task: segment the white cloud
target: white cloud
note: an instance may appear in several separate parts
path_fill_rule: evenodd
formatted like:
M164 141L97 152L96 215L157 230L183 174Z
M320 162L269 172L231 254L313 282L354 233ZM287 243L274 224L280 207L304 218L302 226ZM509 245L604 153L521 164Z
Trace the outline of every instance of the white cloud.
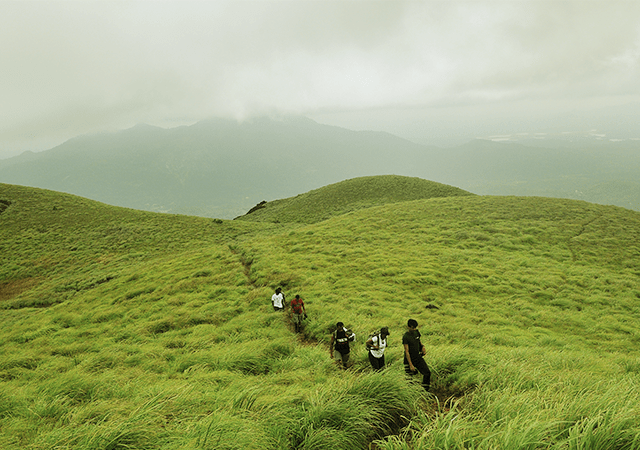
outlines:
M0 73L0 158L29 147L37 148L84 132L125 127L140 122L167 123L195 121L210 115L246 116L280 110L311 114L315 111L354 110L366 108L436 106L522 100L565 100L574 102L608 96L620 99L639 94L640 2L622 1L298 1L84 1L0 1L0 57L4 68Z

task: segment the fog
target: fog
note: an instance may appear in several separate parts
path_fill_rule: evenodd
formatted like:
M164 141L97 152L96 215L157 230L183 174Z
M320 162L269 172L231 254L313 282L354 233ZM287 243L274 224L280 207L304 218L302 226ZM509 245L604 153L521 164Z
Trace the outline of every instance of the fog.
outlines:
M86 1L0 1L0 158L46 149L77 135L128 128L140 122L167 127L193 123L213 115L245 120L257 115L302 114L321 122L357 129L385 130L417 141L452 141L480 133L517 132L577 111L597 111L640 101L640 1L305 1Z

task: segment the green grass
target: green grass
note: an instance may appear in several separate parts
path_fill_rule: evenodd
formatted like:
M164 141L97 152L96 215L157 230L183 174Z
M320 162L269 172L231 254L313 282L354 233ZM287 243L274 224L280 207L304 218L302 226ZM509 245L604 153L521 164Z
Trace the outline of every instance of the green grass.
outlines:
M61 193L0 184L0 259L0 449L284 449L369 448L370 443L385 449L584 449L637 448L640 444L638 401L640 321L640 213L618 208L560 199L508 197L455 196L400 200L391 185L364 209L361 196L339 207L346 213L324 219L292 202L278 213L280 217L308 217L307 224L294 221L222 221L195 217L163 215L112 207ZM434 395L427 395L403 374L401 337L408 317L417 319L427 348ZM269 300L276 286L283 286L289 299L298 292L305 300L309 316L303 337L295 337L286 318L273 312ZM340 320L357 333L352 368L341 372L328 357L327 342L333 325ZM389 325L388 371L377 373L370 371L363 343L368 333Z
M421 199L474 195L458 188L418 178L390 175L384 176L372 176L350 179L301 194L295 197L259 204L246 214L236 219L256 222L299 223L314 223L351 212L385 204Z

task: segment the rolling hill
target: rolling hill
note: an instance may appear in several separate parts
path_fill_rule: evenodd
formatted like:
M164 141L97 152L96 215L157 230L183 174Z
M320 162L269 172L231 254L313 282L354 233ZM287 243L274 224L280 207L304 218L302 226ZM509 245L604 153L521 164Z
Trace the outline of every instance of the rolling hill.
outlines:
M640 212L566 199L461 195L403 200L397 194L418 180L389 177L373 180L366 177L307 193L313 204L330 204L338 187L344 195L333 216L322 221L307 201L281 202L280 217L310 216L315 223L275 222L268 213L259 221L214 219L154 213L116 207L57 192L0 183L0 281L0 447L4 449L245 449L406 448L581 449L635 448L640 440L638 339L640 335ZM433 391L426 393L403 374L401 338L408 317L418 320L433 376ZM288 318L271 310L270 295L280 285L290 299L297 292L305 300L309 316L302 336L292 333ZM328 359L327 342L338 319L356 332L351 368L343 372ZM391 328L386 371L372 373L362 344L370 332L383 326ZM371 186L384 186L384 191L372 192Z
M391 203L422 199L467 195L473 194L454 187L417 178L404 177L393 175L381 176L363 177L347 180L317 189L291 198L269 202L262 202L254 207L246 214L236 219L258 222L284 222L313 223L358 210Z

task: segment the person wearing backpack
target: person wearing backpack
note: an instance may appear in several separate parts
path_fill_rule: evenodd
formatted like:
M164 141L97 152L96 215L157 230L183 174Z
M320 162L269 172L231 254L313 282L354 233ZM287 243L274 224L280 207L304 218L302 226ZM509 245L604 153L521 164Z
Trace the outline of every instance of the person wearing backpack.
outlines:
M403 335L404 359L405 371L407 375L414 375L420 372L423 376L422 385L428 392L430 385L430 379L431 373L423 357L426 353L426 350L420 339L422 334L417 330L418 322L413 319L409 319L407 325L409 330Z
M297 293L294 298L291 302L291 319L294 324L295 328L295 332L297 333L301 332L303 320L307 317L305 306L303 301Z
M355 334L351 331L345 328L343 322L338 322L336 325L336 329L331 336L330 347L330 356L344 369L346 369L348 364L350 353L350 347L349 343L355 341Z
M368 357L371 365L374 371L382 370L385 366L384 354L387 344L387 337L390 333L389 332L388 327L382 327L379 332L373 333L367 341L366 345L368 352Z

